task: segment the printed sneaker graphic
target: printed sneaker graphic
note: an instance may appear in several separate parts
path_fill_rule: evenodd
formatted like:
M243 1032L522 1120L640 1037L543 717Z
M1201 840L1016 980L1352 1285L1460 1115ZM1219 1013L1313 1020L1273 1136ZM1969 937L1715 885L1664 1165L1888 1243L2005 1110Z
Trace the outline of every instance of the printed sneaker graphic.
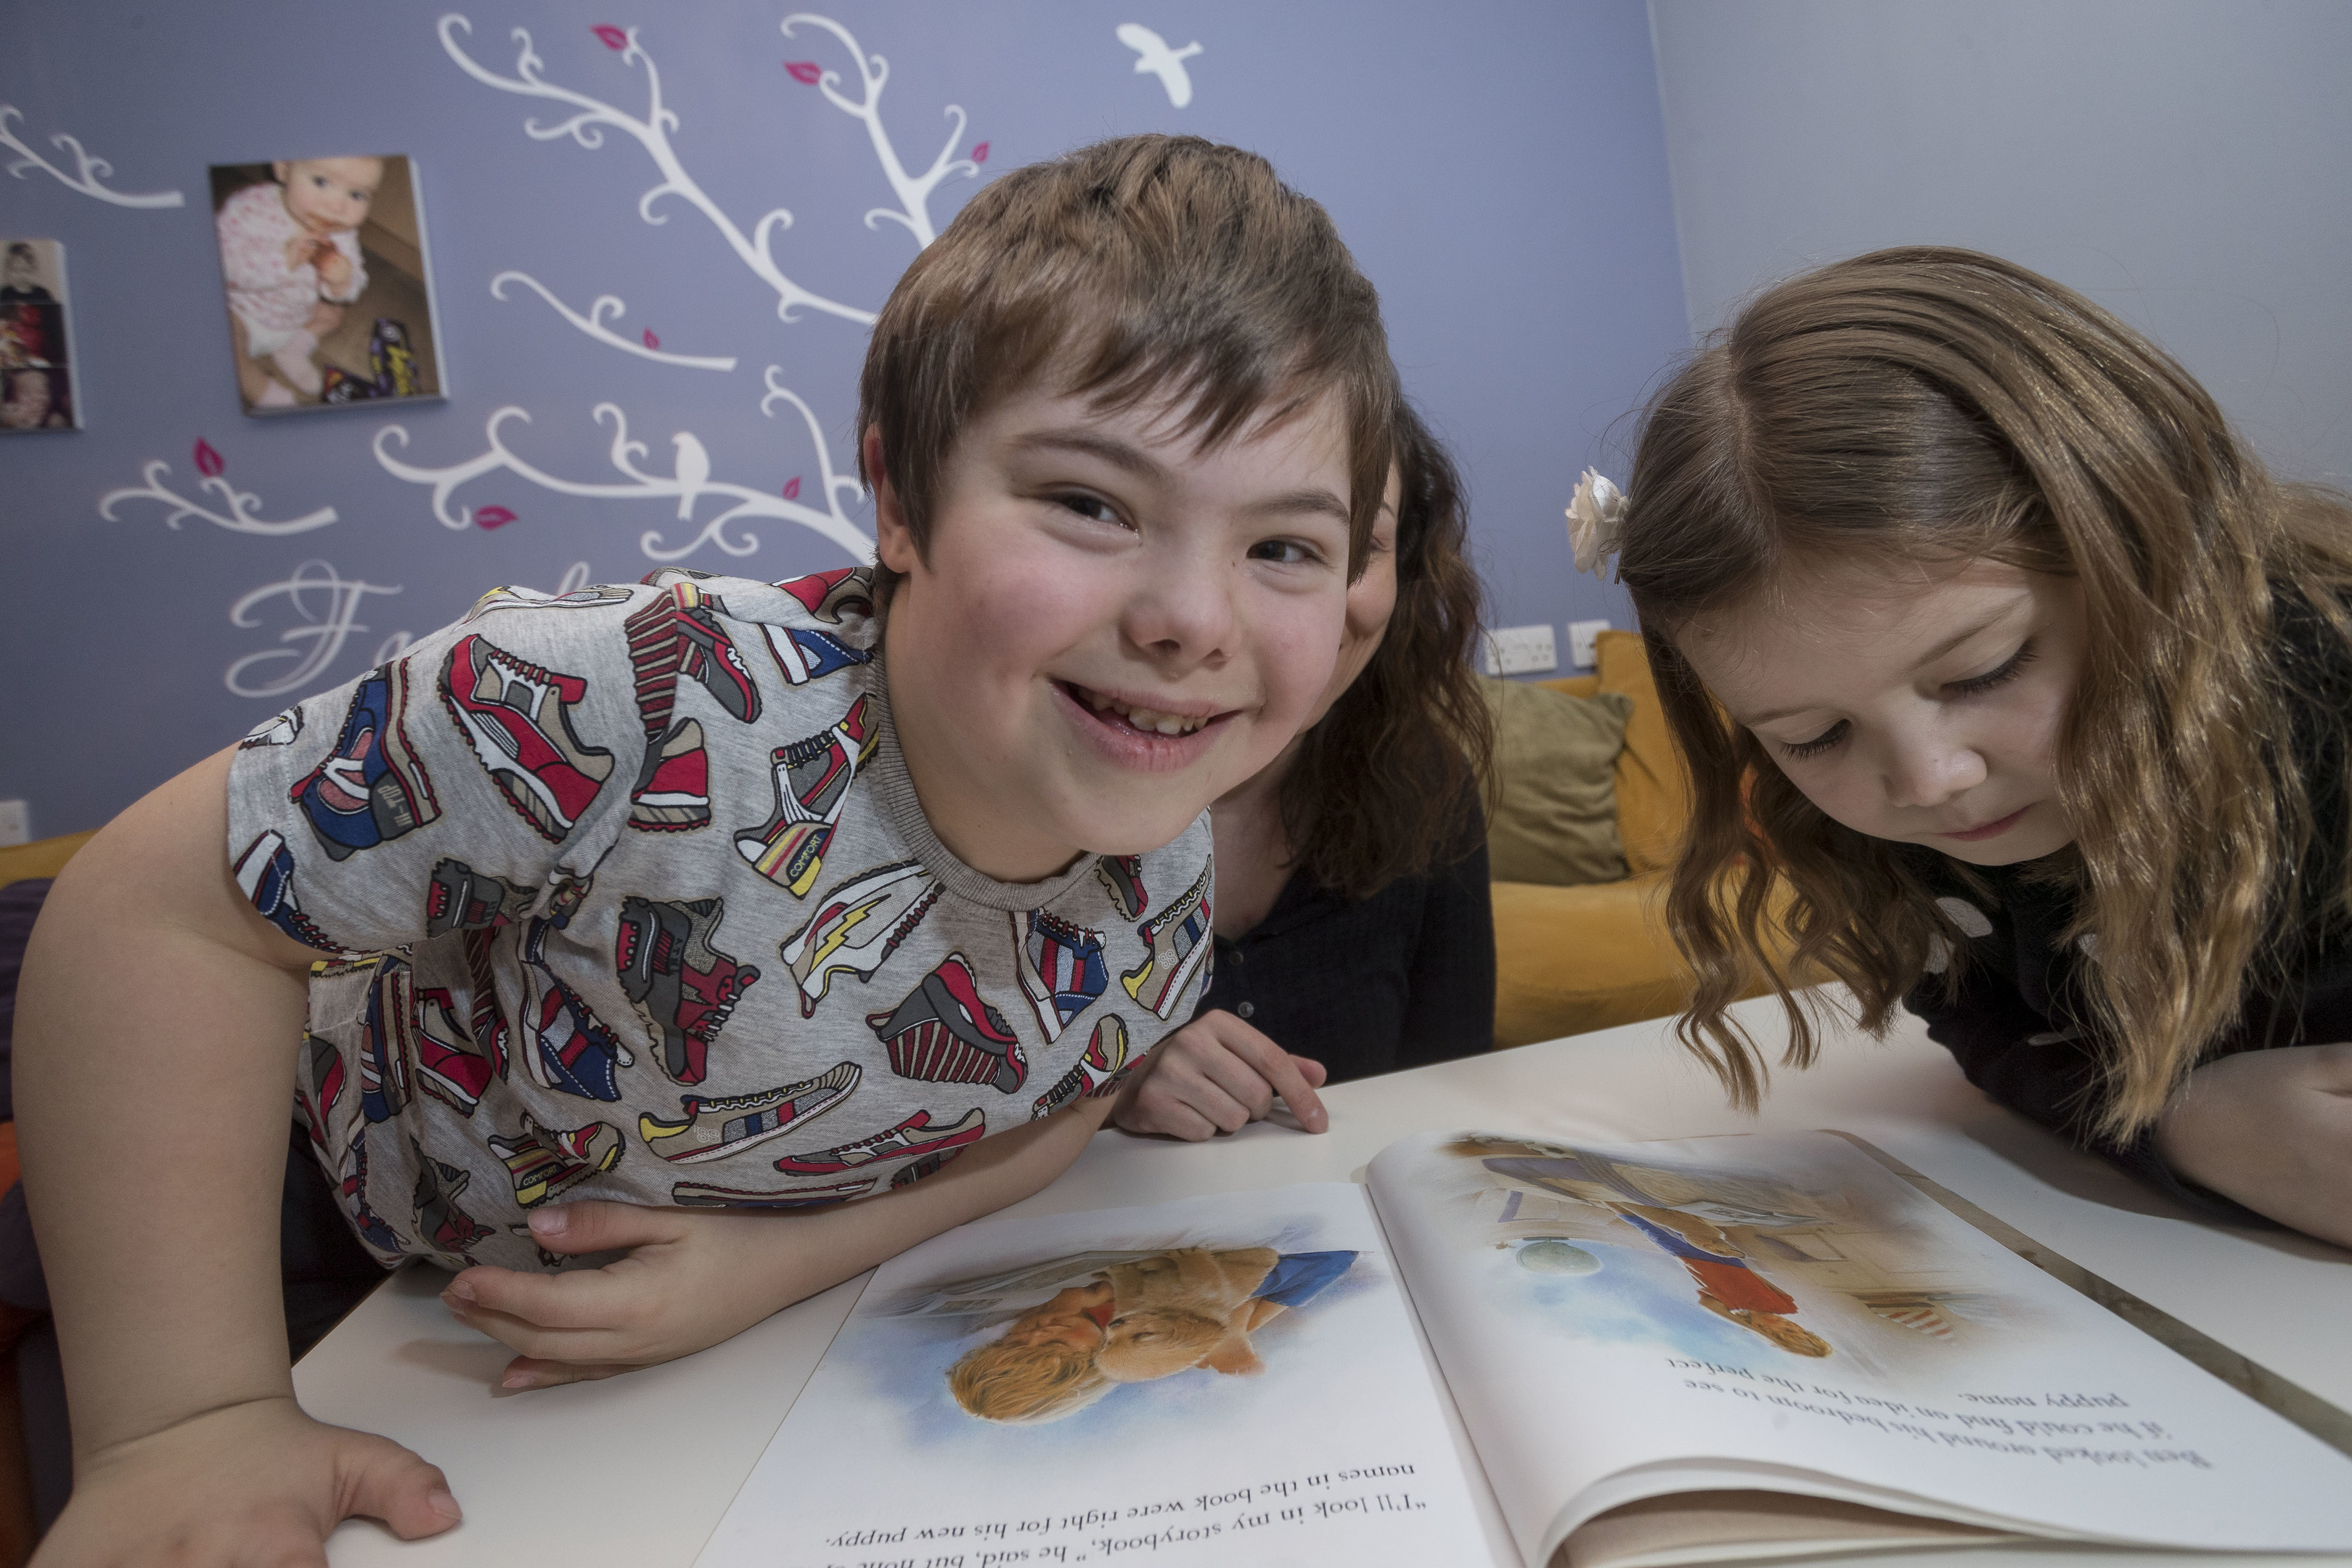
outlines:
M723 900L714 899L683 902L656 902L631 895L624 899L615 933L615 967L622 987L660 1047L662 1069L677 1083L698 1084L706 1076L707 1052L738 1001L761 976L758 968L741 964L712 945L724 914Z
M520 608L537 609L585 608L625 602L631 596L628 589L614 586L593 585L551 595L527 587L508 585L492 588L480 596L460 623L469 623L493 611Z
M982 1110L975 1106L950 1127L932 1129L929 1110L919 1110L896 1126L864 1139L814 1153L785 1156L773 1163L777 1171L795 1174L830 1174L864 1166L875 1162L922 1156L963 1147L983 1136L987 1126Z
M1019 981L1047 1042L1054 1042L1068 1023L1101 995L1108 984L1102 933L1078 926L1044 909L1020 913L1010 913Z
M327 1123L340 1100L346 1081L344 1065L340 1052L331 1043L305 1033L302 1051L307 1071L297 1085L297 1107L302 1111L314 1155L325 1155L329 1149Z
M803 928L780 946L780 953L795 979L803 1017L813 1016L835 973L848 973L862 982L869 980L922 920L940 896L940 889L914 860L882 866L835 889Z
M428 775L404 733L408 679L406 664L395 660L372 671L358 684L332 753L289 790L289 800L300 805L326 852L336 860L404 835L436 819L440 813Z
M478 634L469 634L453 647L442 674L442 696L454 721L474 747L478 759L512 806L544 839L561 843L614 772L610 752L583 745L572 728L570 709L585 698L583 679L553 673L490 645Z
M725 1157L798 1128L844 1103L857 1085L863 1070L856 1062L844 1061L819 1076L766 1092L724 1098L681 1096L686 1119L671 1122L644 1112L639 1121L640 1134L650 1152L673 1163L693 1163Z
M1134 1064L1129 1060L1129 1038L1124 1020L1115 1013L1097 1021L1084 1056L1045 1093L1034 1101L1032 1120L1043 1119L1080 1097L1096 1098L1116 1091Z
M606 1102L621 1099L616 1068L634 1064L634 1054L544 963L544 944L553 921L541 920L530 923L521 953L527 983L523 1026L530 1037L524 1051L535 1080L544 1087Z
M879 727L871 696L861 693L839 722L827 731L773 751L771 757L778 804L767 823L738 830L734 842L738 852L765 877L803 898L821 874L823 858L856 771L867 762L879 742Z
M289 744L300 734L303 724L303 710L298 704L256 726L238 743L239 751L266 746L280 746Z
M740 721L756 722L761 704L748 668L719 616L727 613L723 602L676 574L657 571L654 575L662 591L625 621L639 706L649 732L668 728L678 678L698 680L728 713Z
M387 1121L411 1100L409 1068L414 1056L412 977L407 963L387 953L377 957L362 1025L358 1063L362 1114L371 1124Z
M870 662L872 653L853 647L826 631L784 627L762 623L761 627L777 667L789 685L803 685L845 668Z
M627 826L641 832L690 832L709 826L712 819L708 793L708 763L703 731L698 720L685 719L666 731L649 732L646 755L631 794Z
M541 1128L525 1112L514 1138L489 1135L487 1142L492 1152L504 1161L512 1181L516 1201L523 1207L532 1207L565 1191L592 1175L610 1171L623 1156L622 1136L614 1125L600 1121L571 1130Z
M458 1208L456 1200L470 1184L472 1173L431 1157L414 1138L410 1140L419 1173L412 1203L416 1235L445 1257L457 1257L471 1267L473 1261L467 1249L498 1234Z
M960 1155L963 1149L960 1146L929 1154L901 1168L891 1177L890 1187L894 1190L902 1188L934 1174L946 1164Z
M494 876L478 872L462 861L444 857L433 868L426 896L427 935L436 937L456 930L468 931L502 925L520 918L535 899L533 889L517 887Z
M486 928L467 930L462 939L470 990L469 1033L476 1045L490 1064L496 1076L502 1079L508 1076L509 1029L507 1016L499 1006L491 952L492 942L501 939L501 932Z
M1139 935L1150 952L1139 967L1122 973L1122 984L1133 999L1166 1020L1183 994L1186 984L1212 952L1210 889L1213 868L1205 867L1200 878L1183 896L1139 928Z
M1103 856L1097 858L1096 874L1125 920L1136 920L1148 905L1148 896L1141 877L1141 861L1139 856Z
M459 1019L448 990L436 987L416 990L414 1039L418 1086L469 1118L496 1072L495 1063L477 1047L468 1030Z
M862 1194L876 1186L877 1178L867 1177L824 1184L769 1191L727 1187L705 1183L681 1182L672 1184L672 1203L679 1207L736 1207L789 1209L834 1205Z
M773 585L797 599L813 616L830 624L840 625L845 613L872 616L871 578L856 568L843 568L778 582Z
M299 909L294 890L295 859L283 837L274 830L265 830L243 851L233 867L233 879L256 910L291 938L309 946L329 952L341 952L341 945L325 935Z
M407 1251L396 1233L370 1207L367 1195L368 1170L365 1142L367 1128L358 1128L340 1166L338 1198L360 1238L385 1260L400 1258Z
M986 1083L1004 1093L1015 1092L1025 1079L1029 1066L1023 1047L1001 1013L981 996L968 959L952 952L893 1011L868 1014L866 1021L887 1048L892 1071L901 1077L929 1082Z

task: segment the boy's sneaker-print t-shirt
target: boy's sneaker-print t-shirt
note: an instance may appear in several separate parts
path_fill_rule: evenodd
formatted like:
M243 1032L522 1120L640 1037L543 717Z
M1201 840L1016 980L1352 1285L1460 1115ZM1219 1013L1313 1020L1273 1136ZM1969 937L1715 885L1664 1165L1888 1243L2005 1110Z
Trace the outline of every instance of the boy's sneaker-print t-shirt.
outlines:
M295 1101L356 1234L388 1265L405 1256L530 1268L567 1265L530 1242L527 1211L556 1198L604 1198L653 1205L802 1207L880 1194L930 1174L978 1140L1105 1091L1191 1011L1209 979L1212 879L1206 816L1170 846L1142 856L1088 856L1042 884L1001 884L953 858L922 816L892 730L866 573L840 570L773 585L667 569L635 587L591 587L552 597L507 588L347 687L303 701L247 737L229 776L230 857L239 887L278 927L332 956L314 967Z

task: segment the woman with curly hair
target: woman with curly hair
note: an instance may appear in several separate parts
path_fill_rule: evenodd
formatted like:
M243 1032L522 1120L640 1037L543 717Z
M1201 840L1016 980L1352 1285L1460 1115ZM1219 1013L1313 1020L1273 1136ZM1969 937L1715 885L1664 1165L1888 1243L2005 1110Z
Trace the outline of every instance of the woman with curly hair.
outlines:
M1315 1088L1486 1051L1492 1046L1496 966L1484 815L1479 796L1492 747L1491 721L1466 661L1479 622L1480 587L1464 555L1467 520L1459 476L1443 446L1410 409L1400 415L1390 488L1365 571L1350 590L1343 647L1330 684L1308 725L1273 763L1212 805L1216 867L1214 979L1191 1025L1164 1042L1124 1093L1113 1120L1127 1130L1199 1141L1264 1117L1278 1093L1305 1128L1320 1132L1328 1123Z

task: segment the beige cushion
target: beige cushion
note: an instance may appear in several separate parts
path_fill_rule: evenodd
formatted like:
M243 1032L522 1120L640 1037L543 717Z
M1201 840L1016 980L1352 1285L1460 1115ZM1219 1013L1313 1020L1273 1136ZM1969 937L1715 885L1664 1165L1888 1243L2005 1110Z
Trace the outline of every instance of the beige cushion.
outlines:
M1634 704L1630 697L1611 692L1582 699L1533 685L1483 679L1480 684L1496 719L1498 799L1489 828L1490 873L1494 880L1560 886L1615 881L1628 875L1617 826L1613 773Z

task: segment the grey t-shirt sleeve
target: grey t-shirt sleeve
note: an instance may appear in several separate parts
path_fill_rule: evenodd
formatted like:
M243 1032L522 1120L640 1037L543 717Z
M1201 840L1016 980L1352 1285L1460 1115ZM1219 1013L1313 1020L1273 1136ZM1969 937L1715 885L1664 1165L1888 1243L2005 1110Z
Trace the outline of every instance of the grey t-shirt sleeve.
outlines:
M469 615L341 688L304 700L243 740L228 777L229 856L237 884L261 912L289 935L320 951L381 952L446 931L520 918L566 872L584 872L618 832L646 741L635 702L626 617L646 589L591 588L551 601L500 589L485 597Z

